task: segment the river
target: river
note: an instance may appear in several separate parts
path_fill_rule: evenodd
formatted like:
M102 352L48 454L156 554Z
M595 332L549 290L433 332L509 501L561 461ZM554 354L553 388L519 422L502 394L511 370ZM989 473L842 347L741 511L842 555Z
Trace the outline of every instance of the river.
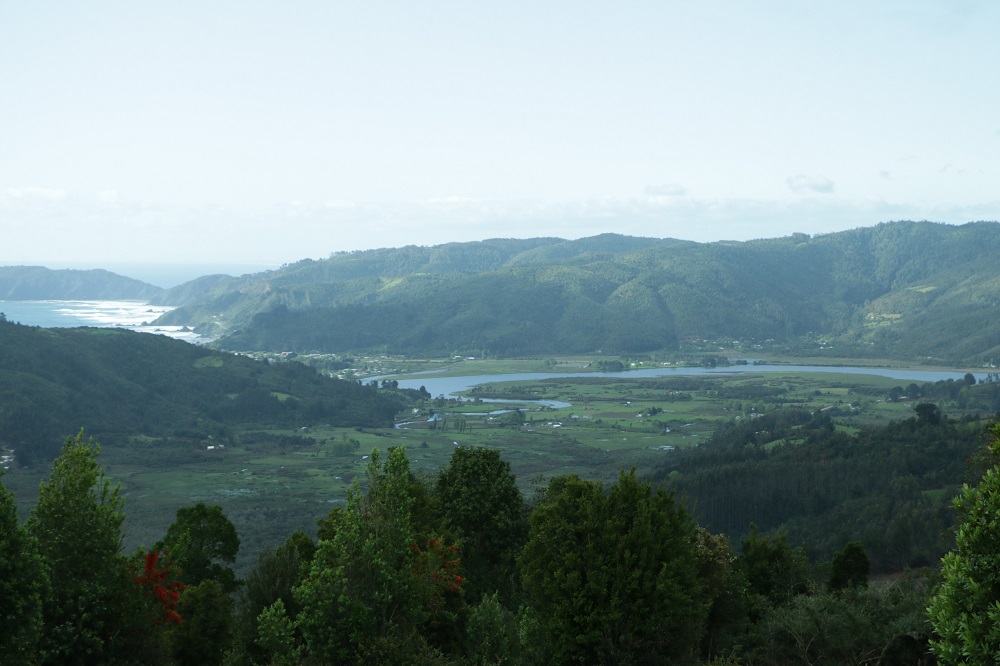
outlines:
M643 369L620 372L546 373L520 373L451 377L411 376L398 379L400 388L418 389L422 386L433 396L458 397L458 394L480 385L496 382L529 381L575 377L603 377L619 379L696 376L721 376L729 374L772 372L812 372L884 376L907 383L920 383L963 378L966 372L843 366L815 366L777 364L773 365L738 365L715 368L693 367L668 367ZM973 373L979 381L985 377L985 373Z

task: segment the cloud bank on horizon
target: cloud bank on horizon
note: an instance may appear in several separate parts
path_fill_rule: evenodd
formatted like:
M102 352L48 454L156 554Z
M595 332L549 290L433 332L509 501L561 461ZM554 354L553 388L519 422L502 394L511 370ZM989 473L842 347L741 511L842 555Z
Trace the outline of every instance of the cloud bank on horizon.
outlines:
M1000 89L990 79L1000 48L992 33L1000 18L1000 5L987 0L814 3L761 2L509 3L496 6L435 0L416 4L303 2L287 6L256 2L142 4L107 0L82 6L12 3L0 5L0 80L5 81L0 148L0 263L112 261L280 263L347 250L504 237L581 237L606 232L707 241L829 232L906 218L954 223L1000 219Z

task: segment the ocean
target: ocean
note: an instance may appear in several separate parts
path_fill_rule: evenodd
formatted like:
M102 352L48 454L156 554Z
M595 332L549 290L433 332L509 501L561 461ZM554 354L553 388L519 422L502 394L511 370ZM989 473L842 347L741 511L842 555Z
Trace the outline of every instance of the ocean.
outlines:
M156 306L140 301L95 301L73 300L19 301L0 301L0 311L8 321L25 325L49 328L61 328L85 326L119 328L164 335L194 343L207 341L183 326L156 326L151 323L162 314L171 311L172 307Z

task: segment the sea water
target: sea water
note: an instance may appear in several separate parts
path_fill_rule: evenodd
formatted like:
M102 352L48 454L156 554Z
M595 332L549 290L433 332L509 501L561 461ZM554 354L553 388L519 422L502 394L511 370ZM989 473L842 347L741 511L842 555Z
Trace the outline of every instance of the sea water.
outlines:
M174 308L165 306L156 306L140 301L53 300L35 301L0 301L0 311L8 321L25 325L49 328L59 328L84 326L122 328L141 332L161 334L191 342L203 342L202 338L185 327L154 325L152 321Z

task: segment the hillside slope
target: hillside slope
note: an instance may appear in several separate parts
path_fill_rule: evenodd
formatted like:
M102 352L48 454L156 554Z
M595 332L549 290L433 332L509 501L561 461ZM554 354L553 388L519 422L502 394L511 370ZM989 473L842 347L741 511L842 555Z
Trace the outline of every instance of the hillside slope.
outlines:
M150 300L164 292L161 288L101 269L83 270L64 269L55 270L37 266L0 266L0 300Z
M204 332L225 333L219 344L225 348L336 352L366 350L429 354L477 352L506 355L582 352L628 353L675 349L688 340L739 341L754 349L766 345L792 352L884 356L944 362L989 362L1000 355L1000 331L992 324L1000 313L1000 272L995 261L1000 245L1000 224L985 222L955 226L922 222L895 222L816 237L800 234L774 239L703 244L669 239L632 238L611 234L572 241L558 239L500 240L339 254L322 261L306 260L272 272L235 279L163 317L159 323L201 326Z
M113 329L42 329L0 321L0 445L15 449L22 465L54 456L65 437L82 429L109 446L138 435L195 439L226 437L232 425L299 426L323 423L346 426L373 426L390 424L398 406L371 388L322 376L312 369L297 363L271 365L160 336Z

